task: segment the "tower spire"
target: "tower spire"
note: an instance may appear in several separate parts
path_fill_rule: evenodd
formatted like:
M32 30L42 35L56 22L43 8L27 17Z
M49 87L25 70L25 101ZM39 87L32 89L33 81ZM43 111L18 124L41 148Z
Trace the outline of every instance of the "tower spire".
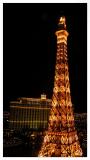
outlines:
M63 26L63 29L66 29L66 20L65 16L63 16L59 18L58 26Z
M39 153L39 156L46 157L78 157L82 156L82 150L79 143L77 133L75 129L74 121L74 117L73 112L71 98L70 90L69 73L68 65L67 52L67 38L69 34L68 33L66 29L66 22L65 17L60 17L58 25L58 28L55 34L56 34L57 38L57 47L56 62L55 71L54 84L52 100L52 107L50 113L49 119L48 130L44 139L41 149Z

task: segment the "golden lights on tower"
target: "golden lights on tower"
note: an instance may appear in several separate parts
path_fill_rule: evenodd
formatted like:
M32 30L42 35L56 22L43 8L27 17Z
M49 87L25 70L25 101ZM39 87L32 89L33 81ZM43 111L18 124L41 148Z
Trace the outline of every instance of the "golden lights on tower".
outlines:
M40 151L39 154L40 157L81 157L82 155L82 150L80 146L77 134L77 132L75 129L73 112L71 98L70 90L69 73L68 67L67 50L67 38L69 34L68 33L66 29L66 21L65 17L61 17L59 20L58 27L58 29L55 34L56 34L57 38L57 49L56 60L55 73L54 84L52 100L52 107L50 113L49 119L48 130L45 137Z

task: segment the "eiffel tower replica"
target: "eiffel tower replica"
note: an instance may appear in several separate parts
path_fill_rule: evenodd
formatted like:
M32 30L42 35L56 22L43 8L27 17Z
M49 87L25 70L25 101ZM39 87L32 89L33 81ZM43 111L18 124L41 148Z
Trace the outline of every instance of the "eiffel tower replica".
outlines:
M38 157L82 157L82 150L80 147L79 141L78 139L77 132L75 129L74 118L72 105L70 91L69 72L68 68L67 51L67 38L69 34L68 33L66 29L66 21L64 16L62 17L60 17L57 30L56 32L57 40L57 49L56 62L55 71L54 84L52 100L52 107L50 113L49 120L48 129L44 138Z

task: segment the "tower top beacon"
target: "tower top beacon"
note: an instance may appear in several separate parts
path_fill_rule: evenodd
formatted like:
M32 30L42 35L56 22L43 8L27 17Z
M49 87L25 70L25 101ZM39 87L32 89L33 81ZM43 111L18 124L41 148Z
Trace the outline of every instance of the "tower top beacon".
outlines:
M65 16L61 16L59 19L58 25L58 29L60 30L64 29L62 30L66 30L66 20Z

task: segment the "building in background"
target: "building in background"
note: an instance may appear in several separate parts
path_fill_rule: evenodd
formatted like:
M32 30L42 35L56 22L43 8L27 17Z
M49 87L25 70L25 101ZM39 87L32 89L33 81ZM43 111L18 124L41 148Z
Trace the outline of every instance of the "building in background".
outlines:
M10 113L8 111L4 111L3 114L3 128L6 129L7 129L9 125L9 121Z
M9 124L10 128L15 130L22 129L30 129L35 130L33 129L37 130L42 129L42 130L47 128L48 123L49 113L51 105L51 99L47 99L46 97L47 96L43 94L42 93L41 98L25 98L27 97L18 98L17 101L11 101L10 104L10 117Z

